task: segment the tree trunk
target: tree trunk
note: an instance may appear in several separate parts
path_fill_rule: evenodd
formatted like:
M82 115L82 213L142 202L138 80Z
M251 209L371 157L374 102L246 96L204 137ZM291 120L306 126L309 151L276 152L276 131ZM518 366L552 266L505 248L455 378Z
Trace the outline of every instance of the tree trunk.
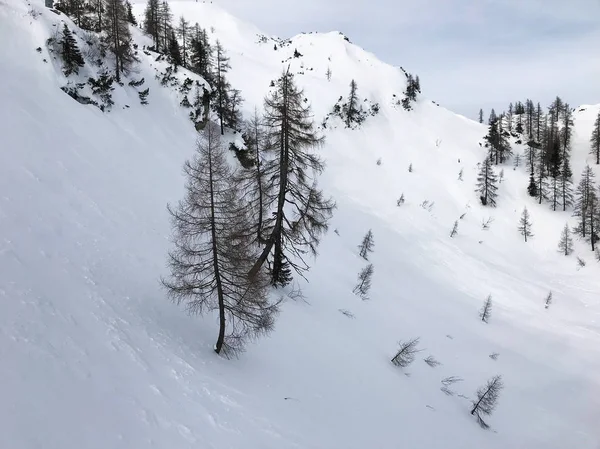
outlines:
M217 288L218 301L219 307L219 332L217 341L214 349L217 354L220 354L224 342L226 322L225 319L225 314L224 297L218 261L217 244L217 235L215 225L215 217L214 194L212 160L212 138L209 130L208 135L209 143L208 141L209 155L208 159L209 165L209 177L210 193L211 215L211 231L213 258L213 266Z

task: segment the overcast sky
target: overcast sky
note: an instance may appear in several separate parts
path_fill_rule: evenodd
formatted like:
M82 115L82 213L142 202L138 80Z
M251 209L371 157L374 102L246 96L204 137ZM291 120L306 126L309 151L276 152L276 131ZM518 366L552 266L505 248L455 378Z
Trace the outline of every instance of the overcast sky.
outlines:
M292 0L213 0L237 16L252 22L268 34L289 37L304 31L342 31L356 44L375 54L382 60L419 75L424 95L456 112L475 118L481 106L487 114L492 106L498 111L508 108L508 102L530 98L546 107L557 94L573 106L600 103L600 0Z

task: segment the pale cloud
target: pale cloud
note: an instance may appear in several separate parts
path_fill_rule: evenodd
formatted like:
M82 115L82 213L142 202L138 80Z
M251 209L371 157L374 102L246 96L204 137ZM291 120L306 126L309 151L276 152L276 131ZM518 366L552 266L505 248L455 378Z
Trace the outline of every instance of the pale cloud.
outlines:
M401 66L420 75L425 95L447 107L471 117L475 117L480 106L488 111L492 106L498 110L506 108L508 102L530 98L546 106L557 93L574 106L583 103L600 103L600 2L595 0L294 0L213 0L240 17L250 21L268 33L288 37L304 31L342 31L356 44L374 53L388 63Z

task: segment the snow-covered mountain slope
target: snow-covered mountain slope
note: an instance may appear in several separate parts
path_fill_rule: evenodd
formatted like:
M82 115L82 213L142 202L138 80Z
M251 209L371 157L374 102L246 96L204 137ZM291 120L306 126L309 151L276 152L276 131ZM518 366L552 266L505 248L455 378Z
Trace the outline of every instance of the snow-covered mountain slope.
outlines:
M154 80L154 57L143 55L138 69L150 88L149 106L140 105L135 88L117 88L111 113L75 102L59 89L65 82L45 51L35 52L65 17L53 14L39 2L0 1L0 41L10 43L2 47L0 73L0 447L15 448L320 448L566 448L596 449L600 443L600 294L599 267L584 243L577 243L576 254L589 263L583 268L555 251L560 232L571 213L552 212L526 196L527 173L507 165L496 209L480 207L474 188L477 166L484 156L480 143L486 128L422 99L410 113L391 105L404 89L404 75L334 33L298 35L287 44L260 41L259 32L211 3L171 2L172 10L215 32L232 58L231 83L243 92L246 113L260 105L270 83L289 64L304 88L319 123L355 78L361 97L380 104L380 112L357 130L328 127L323 155L328 164L320 184L339 204L326 237L303 289L307 302L287 300L273 335L252 345L239 360L225 361L212 353L216 325L214 317L190 318L167 301L157 279L164 271L170 231L165 205L182 197L181 163L194 152L195 131L175 94ZM498 373L506 384L488 431L479 428L468 410L476 388ZM375 233L374 276L370 301L361 301L351 292L363 263L355 249L368 228ZM600 106L587 106L575 114L574 173L585 165L591 126ZM419 336L423 353L404 371L390 364L397 342ZM530 208L536 236L525 244L516 229L522 206ZM490 324L481 323L477 313L489 293L495 302ZM453 397L440 392L442 378L460 376ZM431 354L443 364L432 369L421 360ZM552 290L555 302L545 311L543 298ZM455 219L459 221L458 236L448 237ZM490 230L482 230L481 221L494 217ZM399 208L395 203L403 192L407 201ZM139 46L149 42L136 31ZM331 66L331 83L324 75ZM294 48L304 56L293 59Z

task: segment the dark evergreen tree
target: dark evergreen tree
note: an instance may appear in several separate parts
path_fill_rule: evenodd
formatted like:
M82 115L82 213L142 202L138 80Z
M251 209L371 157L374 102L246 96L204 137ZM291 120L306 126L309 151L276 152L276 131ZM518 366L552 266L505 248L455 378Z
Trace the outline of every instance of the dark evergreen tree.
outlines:
M144 14L144 18L143 27L144 31L152 37L154 45L155 50L159 52L160 26L161 28L160 19L160 4L159 0L148 0Z
M490 126L493 122L494 124L497 120L498 119L495 111L494 108L492 108L489 116L488 123Z
M127 19L127 10L123 0L105 0L106 19L105 36L105 42L109 51L113 54L115 63L115 81L120 82L121 74L128 74L132 66L137 60L133 52L132 45L132 40Z
M573 215L579 219L577 226L574 228L574 232L581 237L585 238L590 236L590 218L592 215L593 211L590 203L592 203L591 197L595 194L595 176L593 171L589 165L584 168L581 179L576 191Z
M510 102L508 112L506 116L507 120L507 129L509 132L512 131L513 113L513 104L511 103Z
M490 124L488 129L488 133L485 139L489 148L490 159L494 161L496 165L505 162L512 153L509 142L504 135L500 127L501 117Z
M58 43L60 47L60 55L63 62L63 72L67 77L74 73L78 75L79 68L84 66L84 61L77 45L76 41L65 22L63 25L62 35Z
M176 31L177 35L181 41L180 50L181 48L182 65L185 67L189 67L189 57L188 57L190 41L190 29L189 22L181 15L178 26Z
M217 39L215 47L215 56L214 79L215 83L213 92L215 97L215 110L218 116L221 130L221 134L224 134L225 119L227 112L227 107L229 100L229 93L231 86L227 80L226 75L231 67L229 63L229 59L221 43Z
M225 97L226 101L224 111L224 124L229 128L234 130L238 130L242 122L241 105L243 102L243 98L240 90L230 88Z
M482 109L480 109L479 114L479 123L483 123L483 116L484 114Z
M175 66L175 67L183 65L183 61L180 49L179 44L174 31L172 29L171 33L170 40L169 38L168 52L169 59L171 64Z
M159 36L159 43L160 51L165 54L169 55L169 45L172 34L172 24L173 16L168 2L165 0L160 3L159 10L159 28L158 32Z
M489 429L489 426L483 419L482 415L487 416L491 415L496 407L500 391L504 388L501 376L496 376L488 381L486 385L478 389L476 393L477 398L472 401L473 406L471 410L471 415L475 416L480 426L485 429Z
M571 235L571 231L568 222L563 229L559 243L558 247L560 252L564 254L565 256L569 256L573 251L573 240Z
M561 198L561 202L563 211L566 211L567 208L573 206L573 199L572 176L572 171L570 166L569 157L566 157L563 161L563 165L561 169L559 183L560 194Z
M127 20L131 25L136 26L137 26L137 21L132 11L132 7L131 3L127 0L126 2L127 14Z
M374 244L374 239L373 234L371 228L364 237L360 245L358 246L359 250L359 254L363 259L368 260L369 253L373 252Z
M525 242L527 242L528 238L535 236L532 231L532 224L529 212L526 206L522 212L522 214L519 223L518 230L524 237Z
M259 271L250 279L247 274L256 256L256 249L248 232L249 219L247 207L241 202L235 179L220 141L218 126L209 122L194 158L185 164L186 184L186 195L176 208L169 207L174 231L174 248L169 254L170 278L162 281L170 298L177 304L184 303L191 314L203 314L217 310L219 318L219 334L214 350L228 357L242 351L246 341L267 333L273 328L277 305L269 302L267 289L268 281L265 271Z
M596 164L600 164L600 112L599 112L594 124L594 127L592 133L590 143L591 141L591 145L590 154L594 155L596 160Z
M532 100L528 99L526 101L526 131L529 139L532 139L534 134L534 125L535 107Z
M196 23L193 29L192 36L190 40L190 69L201 76L210 83L212 83L213 61L213 50L208 39L206 31L203 29Z
M551 207L553 211L556 211L561 202L561 192L562 194L561 183L562 170L561 163L561 152L558 140L555 140L552 148L550 148L551 155L549 161L549 175L550 181L549 198L551 202Z
M476 190L480 195L481 204L485 206L488 205L494 207L496 206L497 190L497 176L493 169L490 157L488 156L481 165L480 171L477 180L477 186Z
M542 124L544 120L544 117L540 103L538 101L535 114L535 141L538 143L542 142L541 141L542 134L543 128Z
M373 264L369 264L363 269L362 269L358 276L358 281L357 285L353 288L353 293L357 295L364 300L369 300L368 293L371 287L371 283L372 277L374 270Z
M354 79L350 82L350 91L348 99L347 106L345 111L346 119L346 126L351 128L351 125L357 118L359 114L358 107L357 89L357 85Z
M401 103L404 109L408 111L412 110L411 102L415 102L417 98L417 93L420 92L420 83L415 79L412 74L406 74L407 82L406 89L404 93L404 98Z
M534 177L534 173L530 173L529 183L527 189L529 196L537 198L538 196L537 183Z
M291 281L291 268L301 274L309 268L303 257L308 252L315 254L321 236L328 228L327 223L332 214L335 204L330 200L325 198L316 185L316 175L321 173L324 168L323 161L312 151L323 142L323 138L316 135L309 105L304 101L304 92L296 87L293 76L288 70L277 80L274 91L265 99L265 110L264 119L267 131L266 137L272 157L265 165L264 173L269 194L265 196L265 205L272 214L265 222L266 243L263 251L248 275L252 276L257 273L270 256L271 282L275 285L285 285Z
M548 192L547 182L546 179L547 175L546 168L546 156L547 152L545 146L539 146L537 153L537 172L536 179L537 195L538 203L541 204L543 200L547 198Z

